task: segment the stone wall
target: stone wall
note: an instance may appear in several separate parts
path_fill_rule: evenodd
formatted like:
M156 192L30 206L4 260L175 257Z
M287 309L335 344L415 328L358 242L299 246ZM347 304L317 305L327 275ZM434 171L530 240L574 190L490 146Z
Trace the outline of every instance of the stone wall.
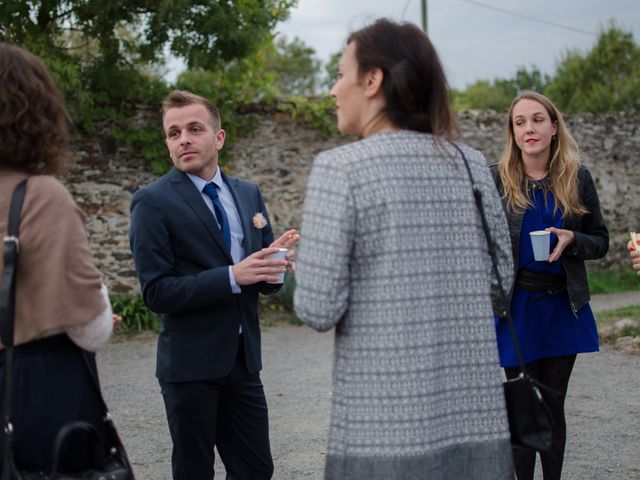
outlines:
M74 139L74 150L77 154L76 163L67 176L66 184L87 215L89 240L99 266L112 292L138 291L138 287L128 243L129 205L132 193L139 187L153 180L154 176L148 170L147 162L133 149L117 145L109 138L78 136ZM273 112L256 116L256 130L248 137L240 140L229 151L230 163L224 168L228 173L255 182L262 189L276 234L290 227L299 228L306 179L314 157L319 152L350 139L324 139L319 132L299 124L283 113ZM581 147L584 164L590 168L597 185L604 216L610 231L611 241L609 254L602 260L590 263L591 268L628 268L629 264L625 247L629 230L640 230L640 216L634 209L640 207L640 170L636 164L640 143L640 113L574 115L567 118L567 124ZM463 133L463 141L483 152L489 163L496 162L504 142L504 114L487 111L467 111L460 114Z

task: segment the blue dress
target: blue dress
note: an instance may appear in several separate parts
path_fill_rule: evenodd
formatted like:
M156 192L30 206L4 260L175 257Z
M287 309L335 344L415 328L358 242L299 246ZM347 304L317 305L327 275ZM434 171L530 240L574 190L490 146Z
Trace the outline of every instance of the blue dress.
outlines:
M526 291L514 288L511 304L511 313L525 363L529 363L540 359L587 352L599 351L598 336L595 320L590 305L586 304L575 314L571 308L569 297L566 290L557 295L543 295L539 292ZM539 187L533 189L532 200L534 205L525 212L520 236L518 269L544 273L556 276L567 276L559 260L552 263L535 261L529 235L530 231L541 230L550 227L562 228L563 222L560 210L554 213L555 200L551 191L545 192ZM507 320L495 316L495 320L501 367L512 367L518 365ZM556 235L551 234L551 252L559 240Z

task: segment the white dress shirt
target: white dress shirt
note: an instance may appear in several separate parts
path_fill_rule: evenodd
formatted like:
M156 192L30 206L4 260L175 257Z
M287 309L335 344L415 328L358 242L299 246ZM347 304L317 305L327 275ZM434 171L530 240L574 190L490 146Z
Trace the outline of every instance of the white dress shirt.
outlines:
M214 212L212 200L203 192L204 187L209 183L213 182L218 188L218 195L221 203L225 211L229 223L231 238L231 249L230 253L233 260L234 264L240 262L244 257L244 251L242 244L244 237L238 212L231 192L228 186L223 182L219 167L211 180L207 181L197 176L187 173L187 175L198 190L212 214L220 229L220 226ZM233 274L232 267L229 265L229 276L232 292L236 294L241 293L241 288L237 283Z

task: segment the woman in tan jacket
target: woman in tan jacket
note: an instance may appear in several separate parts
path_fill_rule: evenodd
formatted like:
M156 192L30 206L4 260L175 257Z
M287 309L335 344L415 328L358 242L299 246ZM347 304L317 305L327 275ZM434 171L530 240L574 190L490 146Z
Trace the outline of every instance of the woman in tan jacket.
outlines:
M101 409L96 390L82 356L83 351L95 351L107 341L118 318L112 314L106 289L94 264L87 242L83 214L61 183L52 176L61 174L68 157L68 114L61 95L48 70L38 58L21 48L0 42L0 213L0 235L6 235L9 206L16 185L27 178L26 194L20 217L20 251L17 265L13 381L14 458L18 468L31 471L48 471L51 458L51 448L56 434L62 425L75 420L82 420L93 424L100 434L104 435ZM4 390L5 349L0 349L0 389ZM80 468L81 452L75 452L74 459L67 465L69 469ZM4 411L3 392L0 396L0 407ZM93 355L89 355L90 362L95 370ZM4 435L0 435L0 449L4 441ZM0 272L4 266L0 257Z

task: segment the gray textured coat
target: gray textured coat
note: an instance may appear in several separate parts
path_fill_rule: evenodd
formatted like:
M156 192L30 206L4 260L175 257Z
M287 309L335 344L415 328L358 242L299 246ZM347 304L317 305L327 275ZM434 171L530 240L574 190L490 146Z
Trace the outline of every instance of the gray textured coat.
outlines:
M431 135L398 130L380 134L319 154L311 171L304 206L295 297L296 312L303 321L319 331L336 327L331 421L325 479L419 479L512 479L510 444L490 299L491 263L467 173L458 154L447 143L437 146ZM513 270L508 229L498 194L482 154L462 145L476 182L485 196L485 209L495 242L500 271L509 289Z

